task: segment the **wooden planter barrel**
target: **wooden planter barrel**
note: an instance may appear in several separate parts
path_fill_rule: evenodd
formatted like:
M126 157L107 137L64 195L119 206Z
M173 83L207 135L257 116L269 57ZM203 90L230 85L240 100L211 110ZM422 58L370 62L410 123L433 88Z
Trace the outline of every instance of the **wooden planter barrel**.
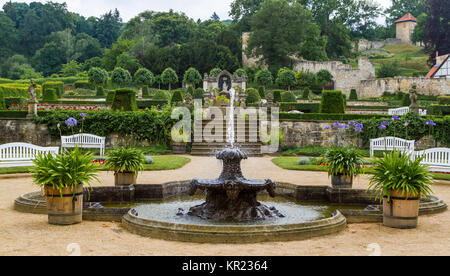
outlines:
M420 200L420 196L415 197L410 194L404 194L400 191L395 190L391 192L391 196L389 201L386 195L383 199L383 225L394 228L407 229L416 228L418 224L418 220Z
M186 152L186 143L172 143L173 154L185 154Z
M353 178L352 176L344 175L333 175L332 178L331 183L332 181L332 186L333 188L344 189L350 189L352 188Z
M60 225L69 225L78 223L82 222L83 196L83 185L78 185L75 192L73 187L67 187L62 189L62 197L59 190L52 187L45 187L46 200L48 213L48 220L49 224Z
M115 172L115 186L124 186L135 185L136 183L137 178L134 172Z

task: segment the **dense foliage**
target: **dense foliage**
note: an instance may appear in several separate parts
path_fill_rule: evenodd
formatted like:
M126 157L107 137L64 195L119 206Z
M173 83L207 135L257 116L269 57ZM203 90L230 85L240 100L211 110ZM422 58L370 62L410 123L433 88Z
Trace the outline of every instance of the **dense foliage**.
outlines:
M133 148L119 148L113 150L108 153L106 161L106 167L110 170L116 172L114 173L131 172L137 174L144 169L144 165L146 160L142 152L137 149Z
M345 94L344 94L340 91L335 90L337 91L323 91L320 106L320 113L333 113L331 114L345 113L346 104L345 103Z
M132 89L124 88L120 89L115 90L114 98L113 100L112 107L110 107L114 110L125 111L133 111L137 110L136 97L136 91Z
M353 149L341 148L336 148L327 151L324 155L324 160L328 165L328 175L331 176L343 175L355 177L359 175L361 171L361 165L363 165L363 160L361 156L357 151Z

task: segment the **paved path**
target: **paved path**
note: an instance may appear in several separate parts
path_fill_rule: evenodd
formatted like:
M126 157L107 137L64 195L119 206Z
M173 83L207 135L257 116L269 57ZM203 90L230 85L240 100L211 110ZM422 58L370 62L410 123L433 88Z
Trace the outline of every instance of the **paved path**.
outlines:
M450 212L420 217L418 228L409 230L390 229L379 223L363 224L351 224L340 233L299 241L236 245L237 244L202 244L174 242L147 238L132 234L121 228L120 223L112 223L84 221L80 224L66 227L48 225L47 216L21 213L13 210L14 199L23 193L38 190L28 175L22 175L18 178L0 178L0 255L70 255L66 250L68 244L77 242L80 246L82 255L243 255L369 255L368 245L374 243L380 244L382 255L450 255ZM261 158L252 158L243 162L243 172L246 177L260 179L271 178L275 181L280 181L303 185L329 185L330 181L326 173L317 172L290 171L279 168L272 163L270 156ZM144 172L139 176L138 183L154 184L176 180L186 180L194 177L215 178L220 174L221 164L213 158L189 156L193 160L184 167L176 171ZM450 203L450 184L439 184L433 186L436 195ZM101 172L102 185L113 185L112 173ZM368 183L366 175L355 180L355 188L366 188Z

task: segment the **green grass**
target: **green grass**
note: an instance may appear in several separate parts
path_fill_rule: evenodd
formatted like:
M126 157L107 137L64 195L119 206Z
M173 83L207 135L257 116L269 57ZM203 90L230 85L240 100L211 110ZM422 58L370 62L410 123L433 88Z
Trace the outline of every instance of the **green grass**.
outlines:
M294 157L278 157L280 158L276 158L272 159L272 162L279 167L285 169L289 170L308 171L319 171L324 172L328 171L326 166L312 165L298 165L298 158ZM433 176L435 180L445 180L450 181L450 174L437 173L433 173ZM363 168L363 173L366 174L370 174L374 171L373 170L372 168Z
M411 76L415 73L427 72L429 71L429 67L427 63L428 58L428 54L424 52L424 48L419 46L402 44L398 44L394 45L386 45L381 49L393 55L392 57L384 57L380 58L374 57L369 60L374 64L376 71L380 68L382 64L389 63L393 63L395 62L399 65L400 75L405 76ZM357 66L357 60L352 60L351 65L353 67Z
M331 149L331 147L311 146L297 147L289 146L287 147L283 147L283 150L282 155L285 156L302 156L300 155L309 156L320 156L324 154L329 149ZM365 157L369 157L370 155L370 150L368 149L356 149L356 151L360 154ZM376 157L377 155L382 156L382 151L375 152Z
M148 164L144 165L144 171L154 171L171 170L175 170L181 168L191 161L187 157L168 155L163 156L153 156L154 164ZM10 168L0 168L0 175L3 174L28 173L30 173L31 167L14 167ZM102 171L106 171L106 169L101 169Z
M144 155L148 155L152 156L157 155L161 155L172 154L172 149L167 147L168 146L160 145L151 145L153 146L149 146L145 147L146 146L132 147L141 151ZM99 156L100 152L98 149L81 149L83 153L84 152L90 152L97 156L98 154ZM112 150L113 149L106 149L106 154Z

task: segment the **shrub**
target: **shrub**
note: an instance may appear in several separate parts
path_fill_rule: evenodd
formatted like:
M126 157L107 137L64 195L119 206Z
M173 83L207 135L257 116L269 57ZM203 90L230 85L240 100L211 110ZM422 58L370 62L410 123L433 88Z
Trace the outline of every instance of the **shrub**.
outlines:
M188 84L193 85L194 85L198 84L202 82L202 77L198 70L192 67L185 71L183 78L183 81Z
M302 95L302 99L305 100L309 99L309 94L311 93L309 88L307 87L306 86L303 90Z
M322 93L322 97L320 105L320 113L329 113L334 114L345 113L345 101L342 92L337 90L332 90L328 91L323 91Z
M222 71L222 69L218 68L215 68L211 69L209 76L212 77L217 77Z
M247 96L246 100L246 104L248 105L256 103L259 103L261 100L260 96L257 90L253 88L248 88L246 91Z
M295 74L291 69L287 68L281 68L278 73L277 80L276 78L276 83L281 87L287 87L289 91L291 87L297 83L297 80Z
M399 75L400 71L398 66L397 63L383 63L377 72L377 77L380 78L387 78L394 77L398 75Z
M119 89L115 90L114 100L113 101L112 108L113 110L126 111L133 111L137 110L136 97L136 91L132 89L126 88L121 88L123 89Z
M4 102L6 106L6 108L9 108L15 104L17 106L23 108L25 105L26 99L21 97L7 97L9 98L4 98Z
M57 92L56 90L52 88L47 88L49 89L44 90L43 96L42 100L44 101L42 102L54 102L58 100Z
M438 104L441 105L450 105L450 96L442 96L438 97Z
M161 101L161 100L165 101L169 101L171 99L171 95L169 91L165 90L158 90L155 94L152 99L155 100Z
M113 150L109 152L106 162L106 167L110 170L116 172L132 172L136 174L143 170L146 160L142 152L136 149L132 148L119 148Z
M296 102L296 98L294 94L292 93L294 92L288 91L286 92L285 92L281 94L281 98L282 102L296 103L294 102Z
M58 98L62 97L64 90L64 83L60 81L50 81L43 83L42 88L44 90L45 90L49 88L55 89L57 92L57 94Z
M280 104L280 111L284 112L293 110L297 110L306 113L317 113L319 112L320 104L318 103L305 103L287 102L283 102L281 103Z
M306 157L300 157L298 161L298 165L309 165L310 163L310 158Z
M5 98L2 90L0 88L0 110L4 110L6 109Z
M115 91L109 91L107 94L106 100L107 104L112 104L115 96Z
M99 97L104 97L105 95L104 89L103 86L98 86L97 89L96 96Z
M233 76L234 77L244 77L246 80L248 77L246 71L242 68L237 69L234 73Z
M137 101L137 105L139 109L143 109L155 107L159 107L158 108L168 104L169 103L168 101L156 100L140 100L142 101Z
M281 102L281 94L285 91L283 90L274 90L272 91L274 100L272 101L277 102Z
M74 83L74 87L77 89L81 88L82 89L86 89L93 90L95 89L94 85L87 80L79 80Z
M261 98L261 99L265 99L266 95L265 97L265 91L263 86L261 86L258 88L258 92Z
M193 98L194 99L200 99L202 100L202 104L206 103L205 102L204 97L204 90L202 88L198 88L194 91Z
M342 175L354 177L358 176L361 172L361 165L363 165L363 160L361 156L355 149L340 148L336 148L327 151L324 156L324 160L328 165L328 175L333 176Z
M183 102L183 95L181 90L174 90L173 95L172 93L171 103L175 105L176 105L180 102Z
M189 86L186 91L186 93L193 95L194 95L195 89L191 86Z
M264 90L265 88L265 87L272 84L273 83L273 79L272 75L270 71L266 69L262 69L257 72L255 76L255 80L258 84L263 86Z
M411 104L410 95L405 93L403 96L402 102L402 106L405 107L409 107Z
M357 93L355 89L351 89L349 100L354 101L358 100L358 98Z
M151 97L150 96L149 89L147 85L144 85L142 88L142 97L145 98Z

